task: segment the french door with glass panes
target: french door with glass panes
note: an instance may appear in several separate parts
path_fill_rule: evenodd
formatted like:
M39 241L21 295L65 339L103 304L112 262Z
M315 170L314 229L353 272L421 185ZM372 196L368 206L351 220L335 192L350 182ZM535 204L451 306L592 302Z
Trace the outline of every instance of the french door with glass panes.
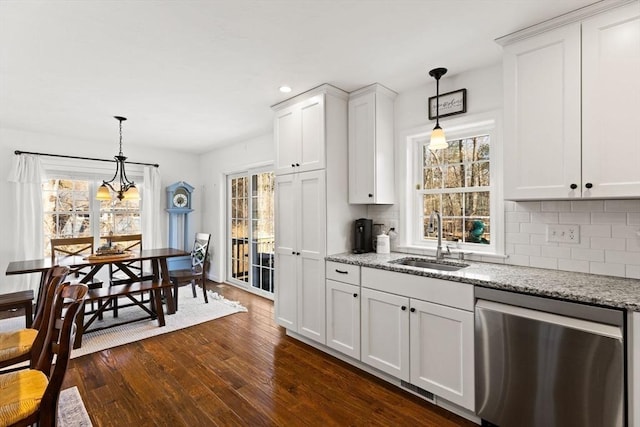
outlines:
M274 285L274 177L273 171L255 170L228 176L227 181L228 255L227 280L231 283L241 286L253 292L273 299Z

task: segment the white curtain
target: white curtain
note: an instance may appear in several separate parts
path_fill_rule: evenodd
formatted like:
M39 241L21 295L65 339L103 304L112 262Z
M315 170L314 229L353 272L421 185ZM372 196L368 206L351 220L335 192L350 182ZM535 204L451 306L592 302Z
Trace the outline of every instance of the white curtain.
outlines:
M142 192L142 203L141 216L143 240L143 249L152 249L159 248L164 246L161 224L162 200L161 201L162 189L161 180L159 168L151 166L145 166L143 172L144 176Z
M43 228L42 190L42 181L47 178L38 155L21 154L14 157L11 170L8 179L10 185L14 209L10 209L14 218L11 224L14 234L12 245L14 249L15 261L39 259L44 257ZM37 292L40 278L39 274L18 275L11 279L13 291L32 289Z

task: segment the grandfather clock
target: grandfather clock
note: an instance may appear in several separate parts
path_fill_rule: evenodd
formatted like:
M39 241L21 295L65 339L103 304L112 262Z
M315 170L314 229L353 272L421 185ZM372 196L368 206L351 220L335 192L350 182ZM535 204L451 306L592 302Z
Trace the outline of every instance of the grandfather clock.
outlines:
M165 209L169 214L169 247L181 249L187 251L191 250L194 236L189 229L188 213L193 212L192 205L192 195L194 187L183 181L180 181L166 187L167 197L167 208ZM190 267L190 257L177 257L168 260L169 270L181 269Z

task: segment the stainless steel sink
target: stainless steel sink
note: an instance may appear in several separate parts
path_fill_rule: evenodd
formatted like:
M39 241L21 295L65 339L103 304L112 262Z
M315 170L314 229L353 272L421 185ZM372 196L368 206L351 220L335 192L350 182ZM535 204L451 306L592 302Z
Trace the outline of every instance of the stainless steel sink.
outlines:
M391 262L391 263L415 267L437 270L444 271L457 271L463 268L468 267L468 264L464 264L445 261L438 262L425 259L411 258L403 258Z

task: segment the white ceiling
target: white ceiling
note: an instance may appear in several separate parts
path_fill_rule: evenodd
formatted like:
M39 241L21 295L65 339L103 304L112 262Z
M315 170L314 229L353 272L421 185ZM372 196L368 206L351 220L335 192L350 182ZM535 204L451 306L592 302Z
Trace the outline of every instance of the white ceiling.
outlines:
M0 126L52 134L117 145L117 121L111 117L120 114L130 119L124 124L125 144L131 144L173 148L198 153L267 133L272 129L271 105L325 82L350 91L377 81L398 92L433 82L427 70L439 66L448 67L450 75L499 62L501 49L493 40L498 37L595 2L591 0L221 0L199 1L14 1L0 0ZM291 95L282 94L277 89L285 83L294 88Z

